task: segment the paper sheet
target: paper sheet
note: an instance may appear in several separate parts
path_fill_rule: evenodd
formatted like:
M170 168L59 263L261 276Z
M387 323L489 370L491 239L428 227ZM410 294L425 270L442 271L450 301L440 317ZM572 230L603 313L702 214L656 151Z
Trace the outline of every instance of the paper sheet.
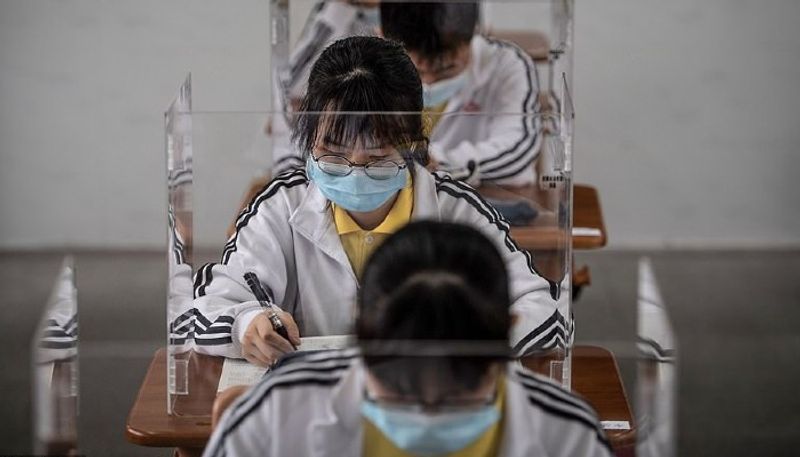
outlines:
M630 430L630 423L627 421L601 421L601 424L604 430Z
M573 227L572 232L572 236L602 236L602 231L596 228L582 227Z
M239 359L225 359L218 386L217 392L220 392L230 387L238 385L252 385L258 382L264 375L267 369L256 366L251 364L245 360ZM334 335L332 336L308 337L302 338L298 351L310 351L332 349L339 349L347 347L351 345L355 342L353 335Z
M333 335L331 336L327 336L309 337L301 338L301 344L298 348L298 351L308 351L332 349L341 349L353 345L355 340L353 335Z
M227 358L224 362L223 367L218 386L217 392L220 392L230 387L238 385L252 385L259 381L268 369L259 367L249 363L245 360L239 359L231 359Z

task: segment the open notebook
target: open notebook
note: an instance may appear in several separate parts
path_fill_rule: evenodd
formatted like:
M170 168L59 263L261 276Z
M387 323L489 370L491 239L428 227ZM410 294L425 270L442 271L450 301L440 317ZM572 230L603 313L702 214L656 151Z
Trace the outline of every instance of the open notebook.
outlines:
M252 364L242 359L225 359L218 386L217 392L220 392L230 387L238 385L252 385L259 381L265 373L267 369ZM301 344L297 350L300 351L312 351L332 349L339 349L352 346L355 338L351 335L334 335L332 336L306 337L301 339Z

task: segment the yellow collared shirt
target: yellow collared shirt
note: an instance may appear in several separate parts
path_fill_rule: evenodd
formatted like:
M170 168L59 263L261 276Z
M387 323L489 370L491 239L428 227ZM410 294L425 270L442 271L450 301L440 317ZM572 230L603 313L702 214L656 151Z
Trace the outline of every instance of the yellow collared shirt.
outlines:
M445 101L438 105L433 107L424 108L423 125L424 133L426 137L430 137L432 135L433 131L441 118L444 111L449 101Z
M372 230L363 230L343 208L333 204L333 218L344 250L357 277L360 281L364 267L370 255L386 238L400 229L410 221L413 208L413 189L412 180L409 176L406 186L401 189L393 206L382 223Z
M504 423L505 389L505 377L500 377L498 381L496 406L500 413L500 420L492 426L474 442L465 448L446 455L450 457L487 457L499 455ZM412 457L414 456L398 448L370 421L366 418L362 419L364 430L363 456L395 457Z

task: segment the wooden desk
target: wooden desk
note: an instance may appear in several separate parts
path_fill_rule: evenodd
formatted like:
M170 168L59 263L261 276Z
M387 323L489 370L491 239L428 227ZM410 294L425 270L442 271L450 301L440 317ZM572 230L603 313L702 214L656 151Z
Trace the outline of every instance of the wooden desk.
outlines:
M582 250L595 249L605 246L607 239L606 231L597 191L594 187L575 183L573 187L573 234L572 241L574 249ZM557 229L553 215L538 216L530 226L516 226L511 228L511 235L523 250L543 251L556 249L564 245L563 233ZM547 208L547 192L541 191L536 185L515 187L511 186L482 186L477 189L483 196L496 199L523 198ZM586 234L576 234L576 230L588 229L596 233Z
M190 378L192 401L182 406L200 414L205 411L205 415L189 416L169 416L166 412L167 401L166 388L166 350L162 348L157 351L146 374L139 392L128 417L126 427L126 438L134 444L157 447L177 447L180 455L200 455L211 433L210 414L222 365L224 359L196 354L190 364L196 366L193 372L200 379ZM595 407L601 420L617 420L628 421L633 429L629 431L607 431L611 444L619 455L626 455L635 446L635 425L614 357L610 352L602 348L590 346L576 346L573 353L573 387Z
M547 62L549 57L550 49L549 37L543 32L532 30L493 30L488 32L489 36L502 40L511 42L516 44L526 52L535 62Z

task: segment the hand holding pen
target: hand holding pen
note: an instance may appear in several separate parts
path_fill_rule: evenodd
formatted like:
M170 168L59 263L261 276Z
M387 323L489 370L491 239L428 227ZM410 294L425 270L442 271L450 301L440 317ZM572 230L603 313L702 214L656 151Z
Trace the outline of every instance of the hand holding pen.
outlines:
M300 343L298 328L291 315L281 310L272 304L260 281L254 273L249 272L244 275L245 281L261 305L264 311L255 317L248 326L242 338L242 355L250 362L260 366L268 367L283 354L293 351Z

